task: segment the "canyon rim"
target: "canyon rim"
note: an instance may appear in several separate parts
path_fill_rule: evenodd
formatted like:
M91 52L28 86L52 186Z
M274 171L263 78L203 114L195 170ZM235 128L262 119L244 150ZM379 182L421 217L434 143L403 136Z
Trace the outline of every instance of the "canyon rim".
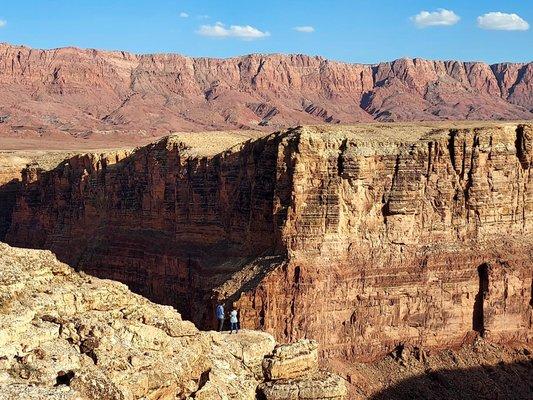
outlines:
M452 129L441 123L343 126L302 126L245 140L239 135L223 134L218 141L203 133L171 135L145 147L73 155L47 171L35 163L22 170L22 180L15 189L2 240L14 246L51 249L61 260L86 273L123 282L134 291L158 303L172 305L201 329L215 328L213 309L217 302L237 305L243 327L270 332L280 342L294 342L303 337L317 340L321 367L339 374L350 382L351 395L369 396L388 386L376 383L372 392L368 369L361 373L361 365L378 365L388 357L397 357L400 369L404 358L429 363L443 351L466 351L481 340L487 345L496 346L514 362L530 354L532 311L531 173L533 128L529 123L455 123ZM277 396L290 389L271 390Z
M0 42L0 400L253 400L529 399L533 398L533 65L524 44L530 36L526 5L515 13L489 12L469 21L474 4L459 13L442 8L405 17L403 26L396 17L406 11L380 4L378 13L359 3L348 22L340 12L329 26L279 26L290 13L290 4L258 9L256 2L228 1L216 17L199 11L200 1L178 14L181 47L199 46L188 54L224 55L228 57L193 57L170 53L136 54L139 48L160 49L172 33L161 34L167 13L151 14L166 2L121 2L122 13L114 2L69 2L51 12L33 1L34 24L25 28L34 43L98 43L102 49L129 37L125 47L134 52L63 47L42 49ZM313 48L345 60L341 46L360 37L354 29L368 30L369 38L388 38L363 50L392 56L372 64L342 62L288 51ZM108 8L95 33L73 40L79 27L70 26L67 37L48 41L72 21L84 21L105 3ZM12 16L18 2L1 8L0 40L20 37L20 30ZM240 330L218 332L217 305L237 310ZM405 54L468 54L489 62L399 57ZM317 12L315 2L307 2L297 18L325 16L344 2L334 2ZM245 17L272 24L272 29L230 23L229 11L235 19ZM131 31L132 15L143 12L138 32ZM46 15L50 22L46 31L35 35ZM453 51L447 41L467 35ZM384 21L355 19L366 12ZM79 7L86 10L69 18L62 18ZM288 14L272 21L281 6Z

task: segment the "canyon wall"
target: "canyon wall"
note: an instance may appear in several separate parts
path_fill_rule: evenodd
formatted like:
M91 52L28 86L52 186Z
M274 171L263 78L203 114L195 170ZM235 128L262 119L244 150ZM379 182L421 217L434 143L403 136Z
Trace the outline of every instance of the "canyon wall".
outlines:
M253 128L271 131L294 125L326 123L332 124L379 121L464 120L527 120L533 118L533 64L504 63L489 65L480 62L436 61L417 59L403 59L371 65L341 63L303 55L253 55L224 59L192 58L169 54L143 55L72 48L42 50L0 43L0 138L42 138L61 142L73 137L111 143L124 139L137 144L147 137L167 135L171 132Z
M134 290L160 303L178 305L184 316L198 323L212 318L212 311L204 305L211 297L213 289L248 262L264 254L277 256L265 259L265 263L277 261L285 252L277 225L282 224L283 212L273 212L274 190L284 204L290 201L290 174L285 172L287 183L277 182L277 168L283 168L285 155L277 153L285 134L251 142L212 157L190 157L180 141L165 139L132 153L123 151L100 154L81 154L70 159L49 172L31 168L25 170L23 180L24 192L13 214L14 222L5 240L15 245L51 249L64 261L92 274L125 282Z
M532 340L532 238L533 202L531 166L533 159L533 126L507 123L466 126L449 129L412 125L336 127L299 127L240 144L219 153L199 156L183 142L170 137L138 150L74 156L50 172L27 168L5 240L12 245L50 249L71 265L95 275L115 279L155 301L176 306L185 317L204 327L213 327L213 305L218 300L237 304L243 326L268 330L279 340L293 341L303 336L320 340L322 360L372 360L402 345L449 349L471 340L477 333L494 342L526 342Z
M468 338L469 332L475 331L495 341L532 340L532 275L533 245L531 236L533 201L531 184L532 126L508 126L429 132L421 135L384 132L378 137L322 134L302 131L295 154L293 198L283 233L290 255L290 264L273 271L252 290L242 295L239 302L247 321L264 321L267 330L283 333L289 340L305 332L323 341L325 358L372 359L404 343L433 347L456 347Z

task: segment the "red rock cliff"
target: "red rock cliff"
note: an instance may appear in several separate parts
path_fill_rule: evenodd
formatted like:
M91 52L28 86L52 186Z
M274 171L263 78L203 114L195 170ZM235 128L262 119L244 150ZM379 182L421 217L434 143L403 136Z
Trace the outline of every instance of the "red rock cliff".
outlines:
M17 137L110 137L114 134L126 134L131 137L160 136L176 131L254 128L273 129L301 124L362 122L374 120L385 121L406 121L460 119L532 119L533 64L501 64L489 65L477 62L439 61L404 59L372 65L346 64L303 55L252 55L227 59L190 58L177 55L136 55L123 52L111 52L65 48L45 51L2 44L0 48L0 136Z
M325 359L372 359L402 344L438 348L458 346L475 332L494 342L525 341L532 340L532 243L533 200L531 167L533 160L533 129L531 125L489 124L448 129L409 125L391 125L329 128L301 127L257 139L212 156L196 157L180 142L169 138L131 153L76 156L49 172L27 169L6 240L12 245L51 248L61 259L90 273L122 281L155 301L177 305L184 316L206 327L212 320L212 304L217 297L239 305L243 326L268 330L284 341L306 336L319 339Z

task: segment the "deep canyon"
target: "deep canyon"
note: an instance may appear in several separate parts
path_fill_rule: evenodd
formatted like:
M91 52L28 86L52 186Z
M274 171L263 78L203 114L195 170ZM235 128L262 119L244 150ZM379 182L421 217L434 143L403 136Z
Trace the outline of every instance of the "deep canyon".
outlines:
M533 232L533 64L460 62L404 59L372 65L348 64L302 55L252 55L227 59L192 58L167 54L145 55L70 48L43 50L0 44L0 398L108 399L211 399L215 398L322 399L349 399L460 398L528 398L533 387ZM218 303L237 307L244 331L238 337L215 333L214 307Z
M533 129L530 124L502 123L474 123L448 128L426 124L392 124L331 127L297 127L228 146L210 136L207 147L185 135L170 136L139 149L77 154L48 171L32 164L23 171L2 240L14 246L50 249L63 261L84 272L126 283L131 289L156 302L171 305L201 328L214 328L213 307L219 301L238 306L243 327L271 332L281 342L292 342L304 337L318 340L322 365L352 379L353 364L378 361L405 348L434 352L471 345L479 338L500 346L532 343L532 195Z

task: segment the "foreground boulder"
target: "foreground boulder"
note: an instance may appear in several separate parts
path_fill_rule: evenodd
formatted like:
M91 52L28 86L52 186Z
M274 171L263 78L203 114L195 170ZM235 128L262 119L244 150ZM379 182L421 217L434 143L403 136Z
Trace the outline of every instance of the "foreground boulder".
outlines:
M0 243L0 399L153 399L255 399L258 385L265 382L262 371L264 356L270 356L276 344L272 336L262 332L244 330L235 335L199 331L191 322L185 321L170 307L158 305L130 292L126 286L117 282L102 280L77 272L59 261L48 251L16 249ZM317 372L304 378L313 386L313 379L322 379ZM312 366L302 366L302 371L316 371L314 360ZM321 391L315 391L319 400Z
M347 397L347 389L344 380L338 376L330 373L323 372L312 377L283 380L272 382L267 382L259 386L260 399L269 400L277 400L320 399L341 400Z
M315 341L304 339L292 344L277 345L271 355L265 357L263 361L263 368L265 376L269 381L259 386L259 397L266 400L326 399L339 400L344 398L347 394L347 388L344 380L336 375L325 372L319 372L318 357L318 347Z
M318 347L316 341L306 340L301 340L293 344L276 346L272 354L264 359L263 366L266 377L271 380L288 379L315 374L318 369Z

